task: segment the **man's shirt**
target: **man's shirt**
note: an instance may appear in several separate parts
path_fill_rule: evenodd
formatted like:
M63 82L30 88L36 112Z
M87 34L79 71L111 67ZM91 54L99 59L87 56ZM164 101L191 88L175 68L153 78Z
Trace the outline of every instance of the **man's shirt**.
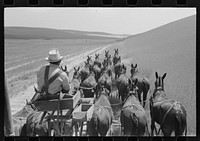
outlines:
M48 89L48 93L53 94L54 94L62 90L63 89L67 91L68 90L70 90L69 79L66 73L64 72L62 72L61 75L60 75L50 84ZM45 83L44 84L44 79L46 66L44 66L38 71L37 76L37 83L39 91L41 91L41 90ZM50 64L49 71L48 80L57 73L59 69L60 69L58 65Z

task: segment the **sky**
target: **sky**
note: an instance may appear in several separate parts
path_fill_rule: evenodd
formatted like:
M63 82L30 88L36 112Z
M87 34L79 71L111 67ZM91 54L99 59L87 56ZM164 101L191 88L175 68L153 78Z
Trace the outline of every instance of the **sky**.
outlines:
M34 8L26 7L28 8L22 7L24 8L5 8L4 15L4 27L11 26L39 27L51 28L56 29L66 29L86 31L94 31L111 33L116 34L130 34L132 35L144 32L155 28L174 21L196 14L196 8L99 8L88 8L90 7L82 8L78 7L74 8L69 8L64 7L60 8Z

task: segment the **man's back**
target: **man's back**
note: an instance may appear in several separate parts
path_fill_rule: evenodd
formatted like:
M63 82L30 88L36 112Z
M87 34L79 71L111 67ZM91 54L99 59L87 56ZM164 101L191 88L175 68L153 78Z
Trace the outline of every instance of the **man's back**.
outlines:
M62 90L63 88L66 92L67 91L70 89L69 83L69 79L66 73L64 72L63 72L49 85L48 92L48 93L53 94L54 94ZM45 82L44 76L45 78L45 72L46 66L44 66L38 71L37 76L37 83L39 91L41 91L43 86L44 86ZM49 68L48 80L57 73L60 69L58 65L51 64L50 63Z

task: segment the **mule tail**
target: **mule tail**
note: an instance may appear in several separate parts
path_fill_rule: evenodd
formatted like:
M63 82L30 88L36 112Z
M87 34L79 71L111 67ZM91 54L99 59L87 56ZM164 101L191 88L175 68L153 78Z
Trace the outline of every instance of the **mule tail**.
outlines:
M99 123L98 118L96 115L94 118L94 126L96 131L98 131L98 127Z
M133 124L136 124L135 130L136 128L135 132L136 130L136 135L139 135L138 131L139 127L139 122L138 118L135 113L131 114L131 117L133 121Z
M177 111L175 115L176 122L175 123L175 136L177 136L181 135L181 115L180 111Z

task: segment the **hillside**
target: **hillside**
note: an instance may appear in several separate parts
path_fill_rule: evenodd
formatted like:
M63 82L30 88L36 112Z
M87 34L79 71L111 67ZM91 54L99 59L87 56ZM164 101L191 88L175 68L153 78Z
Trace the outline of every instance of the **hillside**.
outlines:
M150 79L151 91L152 92L154 88L155 76L155 72L156 70L161 77L164 73L168 73L164 81L166 94L168 98L177 100L183 104L186 108L188 116L187 118L188 126L188 132L191 136L196 134L196 69L196 16L191 16L165 25L150 31L130 37L119 43L114 44L110 49L111 54L115 53L114 52L114 48L119 48L119 54L123 60L127 67L127 75L130 76L130 67L131 63L135 64L137 63L138 68L140 72ZM151 93L146 97L150 97ZM193 114L195 116L189 116Z
M116 40L127 36L129 35L118 35L101 32L88 32L84 31L68 30L60 30L47 28L43 28L25 27L5 27L5 38L8 39L44 39L48 40L53 39L99 39L97 40L111 39Z

